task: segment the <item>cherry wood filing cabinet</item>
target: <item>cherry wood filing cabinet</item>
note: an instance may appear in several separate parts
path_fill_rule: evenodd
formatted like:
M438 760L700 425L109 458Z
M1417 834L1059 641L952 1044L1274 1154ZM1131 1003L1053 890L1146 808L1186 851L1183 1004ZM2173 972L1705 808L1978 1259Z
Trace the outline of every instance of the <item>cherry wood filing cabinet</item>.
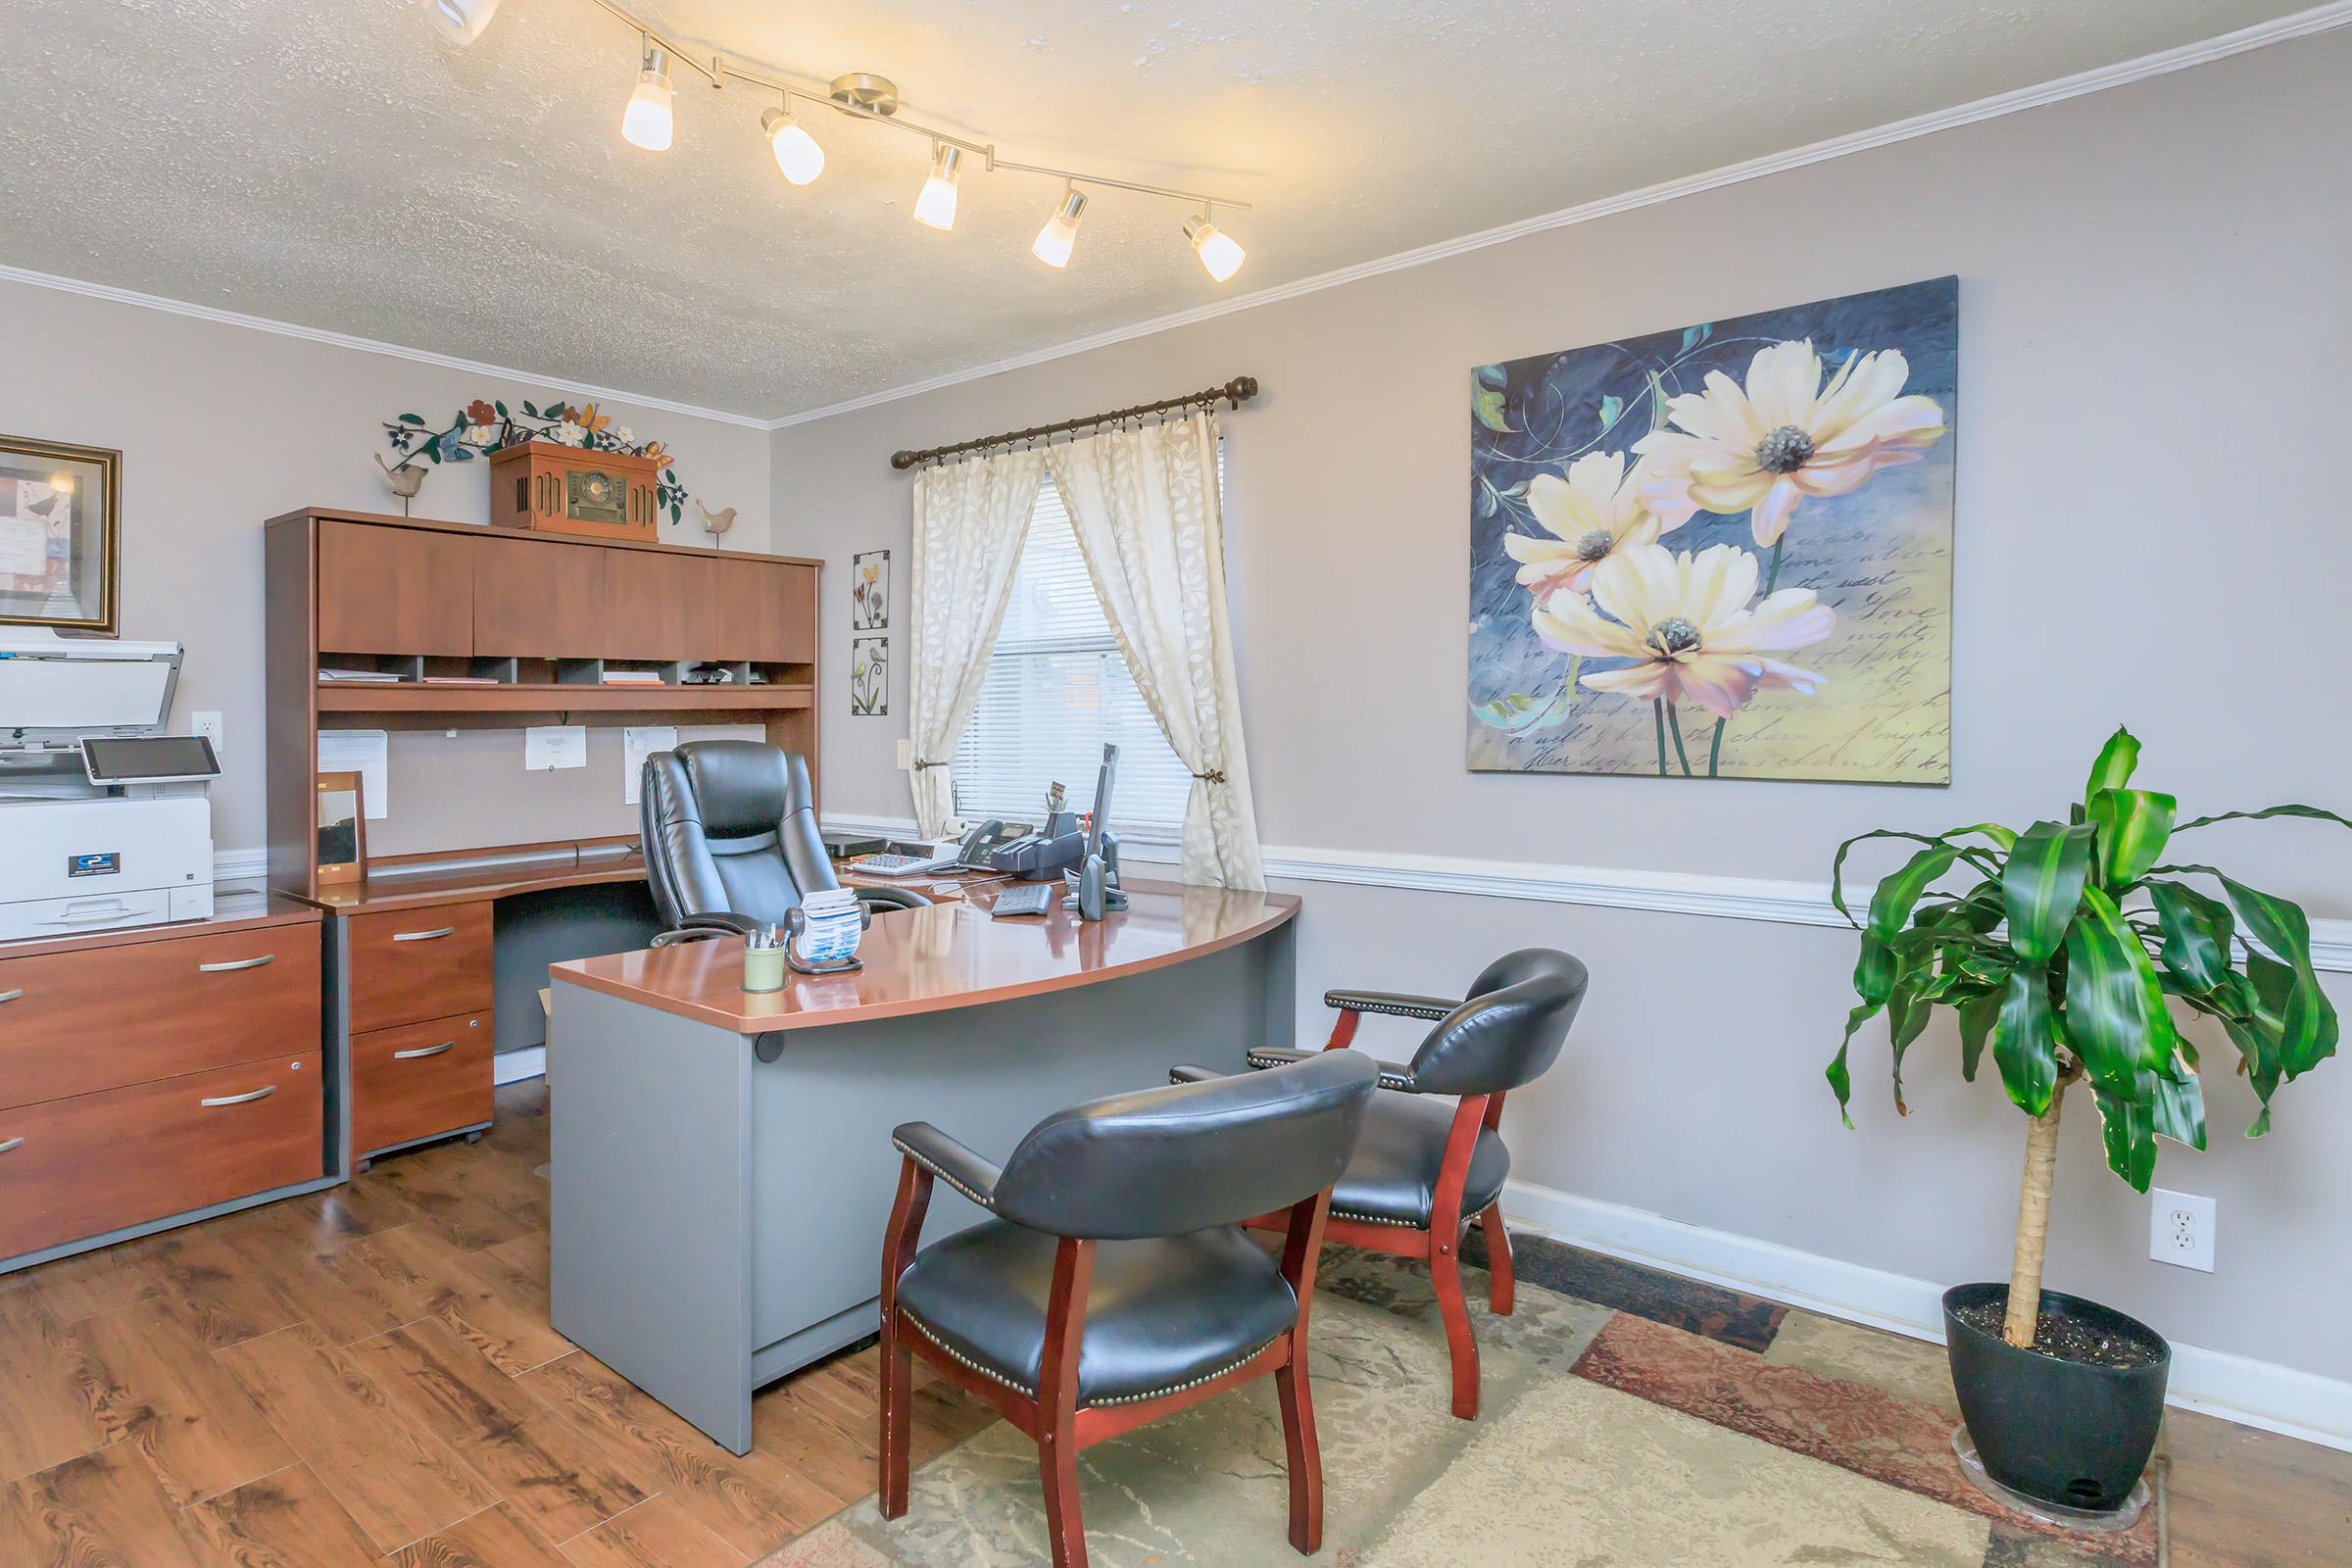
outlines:
M265 530L270 885L325 908L334 927L327 948L349 1050L353 1163L392 1150L487 1127L493 1106L494 898L531 889L528 873L497 878L498 892L467 888L423 894L401 866L378 862L361 882L322 887L317 879L314 768L319 727L416 728L635 723L756 723L779 747L815 759L820 562L805 559L580 538L314 508L270 519ZM662 671L658 686L601 685L597 671L613 663ZM319 670L348 666L399 674L396 683L321 683ZM691 664L730 666L726 683L685 684L681 673ZM549 872L546 886L606 878L568 862ZM490 684L436 684L454 674ZM516 843L477 853L550 848Z
M321 1030L321 916L286 900L263 913L0 948L0 1268L25 1256L337 1179L331 1113L339 1103L339 1081Z

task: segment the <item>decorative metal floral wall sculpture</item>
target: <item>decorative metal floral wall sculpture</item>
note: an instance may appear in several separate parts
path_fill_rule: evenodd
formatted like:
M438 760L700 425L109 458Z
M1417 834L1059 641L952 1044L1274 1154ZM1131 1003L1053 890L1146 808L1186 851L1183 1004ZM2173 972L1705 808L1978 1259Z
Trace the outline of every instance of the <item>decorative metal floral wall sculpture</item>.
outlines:
M1477 368L1471 377L1472 495L1468 764L1471 769L1947 783L1957 280L1949 277Z
M856 716L887 716L889 693L889 643L886 637L854 637L851 670L852 714Z
M638 443L630 427L617 425L593 404L571 406L558 399L542 407L525 400L515 414L502 401L477 399L456 412L446 426L436 429L413 412L382 423L389 447L402 458L386 471L396 475L417 464L462 463L481 458L500 448L536 440L587 450L612 452L652 461L661 466L656 500L673 524L679 521L688 493L674 472L673 456L659 440Z

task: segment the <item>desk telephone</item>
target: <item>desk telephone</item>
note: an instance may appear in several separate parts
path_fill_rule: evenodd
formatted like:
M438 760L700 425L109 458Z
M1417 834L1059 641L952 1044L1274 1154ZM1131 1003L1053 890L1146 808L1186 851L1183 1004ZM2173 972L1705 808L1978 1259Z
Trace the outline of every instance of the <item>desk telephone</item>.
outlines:
M850 869L886 876L922 876L961 869L990 870L991 857L996 847L1030 833L1026 823L1007 824L992 817L975 825L957 841L953 851L926 855L883 854L859 857L846 863Z

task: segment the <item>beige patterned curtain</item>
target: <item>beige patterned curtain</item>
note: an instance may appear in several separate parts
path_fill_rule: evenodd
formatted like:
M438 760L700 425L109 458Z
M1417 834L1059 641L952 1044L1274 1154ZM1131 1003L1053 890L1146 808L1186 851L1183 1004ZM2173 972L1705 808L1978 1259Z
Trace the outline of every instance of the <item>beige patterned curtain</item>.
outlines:
M1014 451L919 469L913 485L909 703L911 787L918 829L926 839L943 836L954 799L949 763L982 689L1043 476L1044 457L1035 451Z
M1047 457L1107 619L1141 693L1176 753L1194 774L1182 837L1182 880L1192 883L1256 890L1265 886L1245 751L1227 598L1214 413L1200 411L1140 428L1107 430L1050 450Z

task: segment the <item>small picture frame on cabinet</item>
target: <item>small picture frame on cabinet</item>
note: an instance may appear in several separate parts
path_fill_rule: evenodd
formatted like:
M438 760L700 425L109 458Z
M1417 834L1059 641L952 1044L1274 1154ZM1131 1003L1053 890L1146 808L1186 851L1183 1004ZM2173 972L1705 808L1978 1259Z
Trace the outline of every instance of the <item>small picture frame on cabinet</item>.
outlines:
M356 771L327 771L317 774L317 883L321 886L355 883L364 879L366 862L365 844L366 827L363 775Z

